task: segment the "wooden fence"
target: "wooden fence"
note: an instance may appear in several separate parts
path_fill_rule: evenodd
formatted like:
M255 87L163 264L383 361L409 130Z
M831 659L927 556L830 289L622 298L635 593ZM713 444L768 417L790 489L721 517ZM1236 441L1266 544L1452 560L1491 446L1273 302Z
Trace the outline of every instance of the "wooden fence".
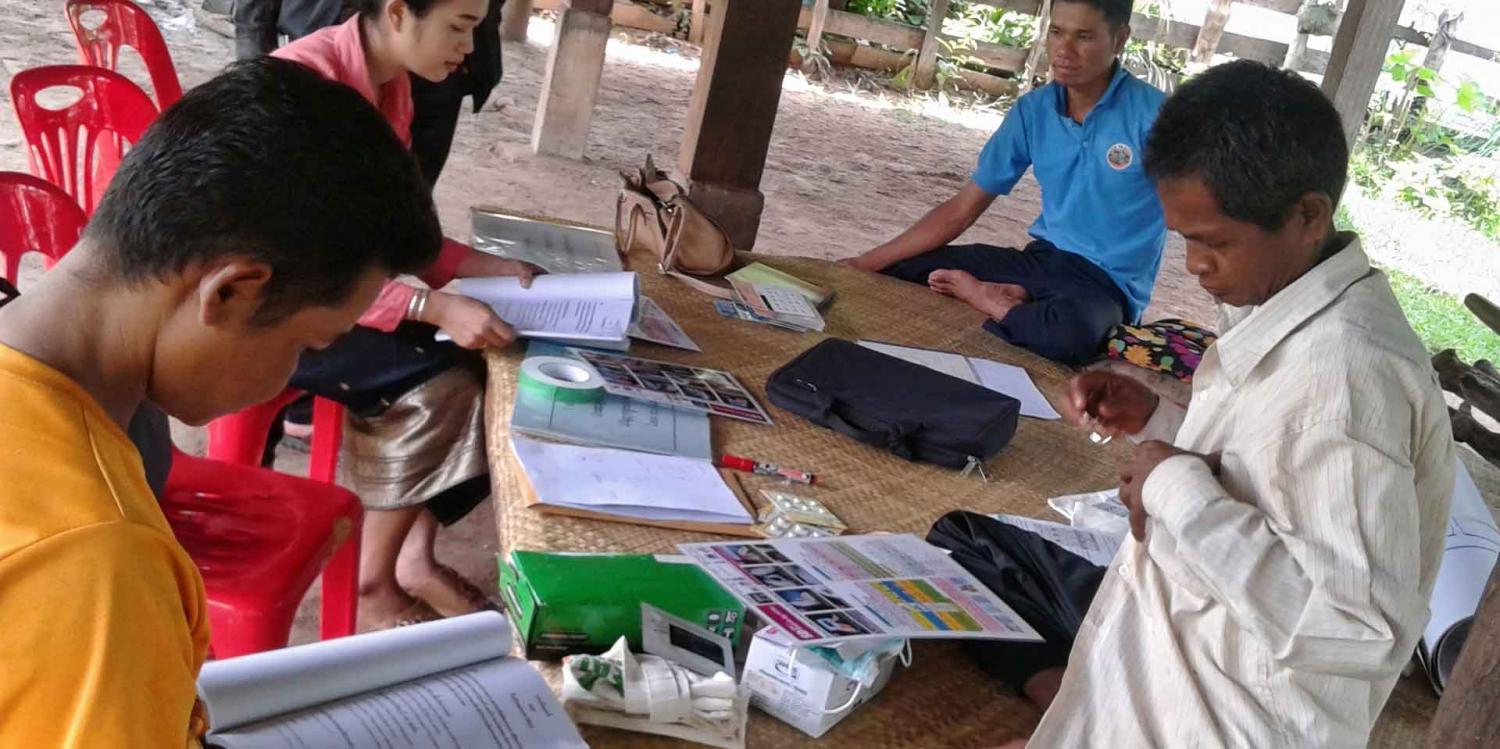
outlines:
M826 48L832 63L895 72L914 64L913 82L922 87L930 86L941 50L939 40L956 41L952 35L941 33L942 19L950 5L949 0L931 0L934 12L925 28L829 8L828 0L813 0L811 7L803 8L798 28L806 34L807 48ZM1208 51L1280 65L1286 58L1290 43L1223 31L1223 15L1216 19L1213 7L1203 25L1137 14L1132 19L1133 38L1191 51L1206 44ZM1025 69L1032 50L984 42L965 43L964 55L1002 76L966 69L957 71L964 85L997 94L1013 90L1016 80ZM616 0L615 11L611 14L616 24L654 31L671 32L672 21L653 15L627 0ZM1226 11L1232 5L1266 8L1287 15L1296 15L1302 0L1227 0L1218 4ZM1044 0L969 0L976 3L1034 16L1041 12ZM1449 51L1500 64L1500 52L1460 39L1453 39ZM1329 63L1329 53L1310 49L1298 58L1300 72L1322 74ZM1431 44L1431 34L1409 27L1398 27L1393 38L1424 47ZM703 10L712 0L687 0L693 6L691 39L700 40ZM558 0L534 0L540 10L557 4Z
M815 0L814 8L803 10L801 29L808 30L816 14L827 13L822 33L877 44L900 55L922 50L930 35L935 34L951 41L952 36L940 33L941 23L931 23L925 28L826 8L827 0ZM1203 31L1203 26L1185 22L1135 14L1132 20L1133 38L1187 50L1193 50ZM1287 42L1264 39L1221 30L1216 52L1278 65L1286 58L1289 47ZM1023 70L1030 50L979 42L976 49L967 53L987 67L1015 74ZM1035 16L1040 10L1041 0L971 0L976 3ZM1288 15L1296 15L1302 0L1233 0L1238 4L1269 9ZM1452 40L1450 51L1500 63L1500 53L1463 40ZM1300 71L1322 75L1328 63L1329 53L1310 49L1301 59ZM1395 38L1424 47L1431 43L1430 35L1411 27L1398 27ZM857 65L862 59L879 63L872 67L889 67L893 60L887 55L864 54L851 62ZM846 56L830 45L836 61Z

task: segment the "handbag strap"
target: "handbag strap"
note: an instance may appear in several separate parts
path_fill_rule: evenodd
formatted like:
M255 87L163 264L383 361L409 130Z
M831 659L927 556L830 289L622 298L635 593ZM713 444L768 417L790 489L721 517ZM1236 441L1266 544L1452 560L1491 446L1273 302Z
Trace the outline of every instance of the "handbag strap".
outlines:
M909 442L910 438L923 428L920 424L913 427L900 423L882 424L875 428L866 428L855 424L844 415L837 399L813 390L818 403L819 414L817 420L827 424L829 428L865 444L881 446L902 458L912 460L914 455Z

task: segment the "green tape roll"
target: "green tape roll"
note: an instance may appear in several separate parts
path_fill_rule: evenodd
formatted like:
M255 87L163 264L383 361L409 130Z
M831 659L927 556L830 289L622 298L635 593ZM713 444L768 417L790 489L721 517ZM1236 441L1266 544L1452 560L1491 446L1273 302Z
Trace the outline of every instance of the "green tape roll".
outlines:
M528 392L563 402L574 403L599 401L605 395L604 382L601 376L585 362L572 358L552 356L539 356L526 358L522 363L518 381L520 387Z

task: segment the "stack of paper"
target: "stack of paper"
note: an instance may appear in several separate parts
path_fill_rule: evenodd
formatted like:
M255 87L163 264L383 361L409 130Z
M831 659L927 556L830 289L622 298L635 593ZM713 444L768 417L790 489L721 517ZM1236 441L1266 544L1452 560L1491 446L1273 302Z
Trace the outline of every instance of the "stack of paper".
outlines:
M518 388L510 424L512 432L569 443L634 450L666 455L674 455L712 461L709 416L701 411L609 394L594 402L569 402L557 400L553 394ZM535 341L527 348L527 356L569 356L567 349L542 341Z
M545 443L513 435L511 444L540 505L648 521L750 524L754 518L711 463L703 460L609 449Z
M635 319L639 295L637 275L633 272L613 273L552 274L536 277L529 288L523 288L515 277L471 278L458 280L459 293L489 304L500 318L511 325L520 337L545 339L562 343L618 350L628 349L630 326Z
M525 216L497 208L476 207L471 210L473 247L479 250L503 257L531 262L553 273L617 272L624 269L611 231L574 225L561 221Z

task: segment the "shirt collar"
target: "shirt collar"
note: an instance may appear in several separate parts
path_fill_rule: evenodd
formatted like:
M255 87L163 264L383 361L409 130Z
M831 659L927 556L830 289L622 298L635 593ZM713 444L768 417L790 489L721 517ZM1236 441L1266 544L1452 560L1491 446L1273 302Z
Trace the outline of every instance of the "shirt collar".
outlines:
M1112 70L1110 83L1099 100L1085 117L1085 123L1091 118L1094 112L1107 105L1121 86L1124 79L1131 75L1117 58ZM1069 118L1067 107L1066 87L1054 83L1050 84L1055 88L1055 97L1054 101L1055 109L1059 115L1065 119Z
M1333 304L1348 288L1371 273L1372 269L1357 236L1348 233L1345 247L1313 268L1258 307L1223 308L1224 332L1215 344L1224 374L1234 386L1239 386L1268 353L1310 319Z
M380 100L374 87L366 58L362 37L361 16L356 14L340 25L334 32L334 53L338 59L341 68L349 73L344 83L354 88L372 104Z

